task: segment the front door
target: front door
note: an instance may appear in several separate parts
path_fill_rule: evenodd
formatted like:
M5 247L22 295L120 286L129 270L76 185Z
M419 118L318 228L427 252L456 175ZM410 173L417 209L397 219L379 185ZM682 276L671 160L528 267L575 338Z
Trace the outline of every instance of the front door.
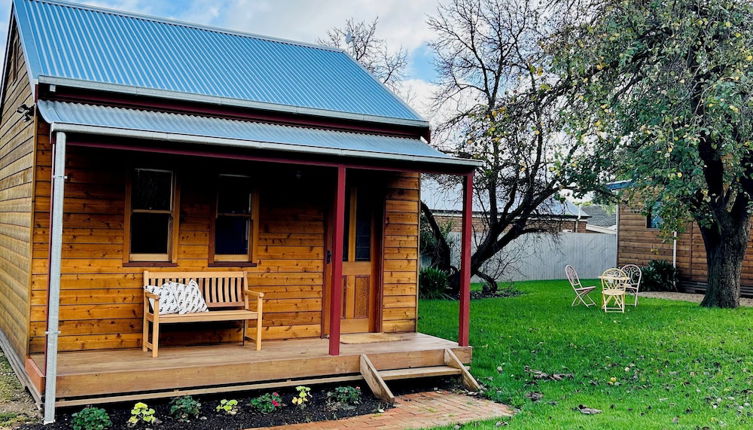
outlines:
M368 192L366 188L350 187L347 192L345 220L345 228L343 240L342 312L341 317L341 333L348 333L370 332L374 329L374 318L376 309L375 284L376 239L375 206L375 196Z
M380 199L373 190L364 186L349 185L346 192L344 232L343 236L342 291L341 333L358 333L376 331L377 304L378 300L377 293L378 253L379 237L378 230ZM329 309L332 302L327 298L324 308L324 333L329 334ZM325 285L329 297L331 282L330 252L328 251ZM327 249L332 250L331 235L327 234Z

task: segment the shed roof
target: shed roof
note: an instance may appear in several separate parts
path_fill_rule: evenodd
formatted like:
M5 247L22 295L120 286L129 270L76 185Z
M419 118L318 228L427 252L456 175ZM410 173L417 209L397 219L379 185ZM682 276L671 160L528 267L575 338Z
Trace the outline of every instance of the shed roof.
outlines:
M462 213L462 187L461 183L440 184L434 177L428 176L422 179L421 186L421 198L433 212L442 213ZM568 200L561 201L554 198L549 198L538 207L534 214L535 216L589 219L590 215ZM473 206L473 212L478 213L488 210L489 206L488 193L474 193ZM500 200L497 206L502 207L505 202Z
M288 151L301 153L386 160L412 161L439 165L476 166L476 161L454 158L439 151L417 138L399 137L276 124L196 115L67 102L40 100L38 104L39 111L45 121L50 123L53 131L58 131L138 138L177 142L233 146L265 150Z
M321 46L266 37L52 0L13 0L13 8L32 81L185 100L201 101L287 112L424 127L428 126L427 122L342 50Z
M605 205L587 205L582 208L590 217L589 224L604 227L610 227L616 225L617 221L616 210Z

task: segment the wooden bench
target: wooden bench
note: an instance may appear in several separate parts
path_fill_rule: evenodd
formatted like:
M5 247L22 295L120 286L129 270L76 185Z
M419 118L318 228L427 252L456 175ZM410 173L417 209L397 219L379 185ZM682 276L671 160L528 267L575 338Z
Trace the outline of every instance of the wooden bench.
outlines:
M263 298L264 294L248 290L247 272L154 272L144 271L144 286L161 286L167 282L176 282L187 285L191 279L197 283L204 299L210 311L185 314L159 314L159 297L144 290L143 347L143 351L152 350L152 357L158 357L159 331L160 324L205 322L226 321L242 321L242 342L245 347L248 320L257 320L255 341L257 350L261 350ZM256 296L256 311L250 308L249 296ZM149 322L152 323L152 338L149 342ZM154 303L152 308L149 299L153 299Z

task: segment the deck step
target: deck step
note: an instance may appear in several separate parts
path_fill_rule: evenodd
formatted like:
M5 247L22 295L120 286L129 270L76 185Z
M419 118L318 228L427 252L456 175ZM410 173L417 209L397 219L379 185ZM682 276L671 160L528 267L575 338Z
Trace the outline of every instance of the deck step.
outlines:
M449 366L432 366L428 367L420 367L378 371L384 381L393 380L418 378L431 377L437 377L454 375L458 375L462 373L461 369L456 368Z
M480 391L481 387L461 361L450 348L443 350L443 357L444 365L434 365L410 367L388 370L378 370L366 354L360 355L360 373L376 397L388 403L394 403L395 398L385 381L407 379L459 375L465 387L469 390Z

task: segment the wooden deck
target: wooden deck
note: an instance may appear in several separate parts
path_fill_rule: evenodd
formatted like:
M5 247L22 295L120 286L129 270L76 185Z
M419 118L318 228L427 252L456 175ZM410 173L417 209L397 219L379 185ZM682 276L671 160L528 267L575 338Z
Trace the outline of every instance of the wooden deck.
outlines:
M277 387L302 383L321 383L360 380L360 357L365 354L378 371L392 371L399 369L412 369L404 372L406 378L422 376L415 368L427 368L426 375L441 374L440 367L446 365L445 350L451 349L464 364L471 361L471 347L461 347L455 342L419 333L392 334L390 341L342 344L340 356L328 356L328 340L321 338L265 341L261 351L256 351L252 345L228 344L161 348L159 357L155 358L140 349L64 352L59 353L57 387L59 406L131 400L128 395L136 393L139 399L171 396L181 393L201 393ZM44 356L37 353L30 358L39 369L43 368ZM40 377L40 391L44 382ZM390 379L396 379L393 371Z

